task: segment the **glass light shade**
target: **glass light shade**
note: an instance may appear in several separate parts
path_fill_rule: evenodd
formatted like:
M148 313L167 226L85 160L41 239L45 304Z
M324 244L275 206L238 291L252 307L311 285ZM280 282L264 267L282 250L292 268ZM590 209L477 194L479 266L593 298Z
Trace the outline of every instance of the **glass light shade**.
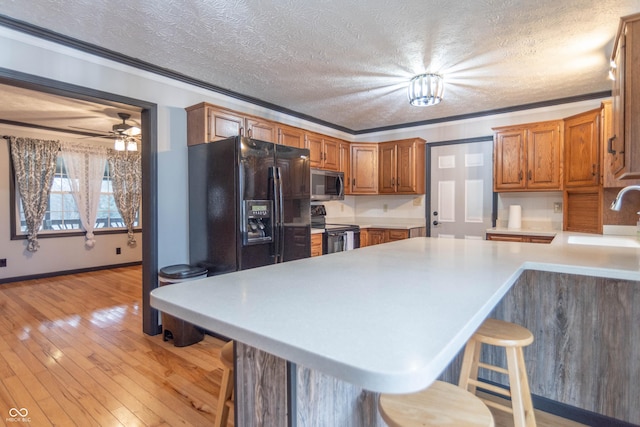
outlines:
M129 140L127 144L127 151L137 151L137 144L135 140Z
M125 141L122 139L118 138L117 140L116 138L114 145L114 149L117 151L124 151L125 149Z
M411 80L408 89L408 95L410 104L414 106L430 106L440 103L443 97L444 89L444 84L442 76L438 74L428 73L415 76Z

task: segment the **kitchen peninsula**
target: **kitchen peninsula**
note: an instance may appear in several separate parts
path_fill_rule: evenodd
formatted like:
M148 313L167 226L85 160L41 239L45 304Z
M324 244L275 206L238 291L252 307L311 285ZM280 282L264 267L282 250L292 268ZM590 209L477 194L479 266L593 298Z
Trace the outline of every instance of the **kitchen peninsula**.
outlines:
M569 238L579 233L560 233L550 245L469 240L417 238L243 271L155 289L151 295L151 304L158 309L236 340L237 387L236 398L238 425L298 425L384 426L375 409L378 392L399 393L415 391L427 387L444 372L477 327L491 314L528 310L543 315L540 306L502 307L512 287L530 272L564 275L581 287L582 278L615 282L610 289L614 292L623 286L631 320L640 321L640 249L568 243ZM626 349L619 347L599 351L610 359L622 361L627 377L626 384L620 383L613 412L585 404L582 408L634 423L640 423L639 408L630 400L640 395L638 382L632 380L640 371L637 354L615 354ZM532 365L532 388L543 370L552 371L557 355L547 354L546 358ZM580 335L593 348L593 330L581 331L581 324L564 319L571 327L560 332ZM573 301L570 295L548 295L549 300L567 305L590 304L588 297ZM588 384L604 380L597 370L582 372L583 378L570 378ZM544 336L553 333L536 325L532 330L538 343L552 342ZM630 342L640 342L640 331L634 330L630 321L623 340ZM540 384L538 394L554 396L554 384ZM621 307L609 307L610 312L621 313ZM518 299L511 298L509 304L520 304ZM531 279L522 286L536 286ZM562 386L581 386L570 382Z

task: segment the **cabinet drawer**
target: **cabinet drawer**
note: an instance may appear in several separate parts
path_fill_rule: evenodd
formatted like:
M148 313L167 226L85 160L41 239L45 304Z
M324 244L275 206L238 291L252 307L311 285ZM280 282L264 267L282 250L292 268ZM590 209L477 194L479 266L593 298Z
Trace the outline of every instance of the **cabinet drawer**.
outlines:
M398 230L388 229L387 232L387 241L393 241L407 239L409 236L409 231L407 230Z

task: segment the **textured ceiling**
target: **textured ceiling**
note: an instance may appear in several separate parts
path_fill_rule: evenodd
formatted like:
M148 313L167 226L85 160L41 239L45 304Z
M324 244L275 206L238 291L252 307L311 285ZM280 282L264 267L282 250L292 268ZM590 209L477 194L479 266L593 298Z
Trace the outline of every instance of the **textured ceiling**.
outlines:
M132 0L0 0L0 13L189 76L216 86L356 131L474 113L611 90L611 83L607 80L608 60L620 17L640 12L640 0L400 0L225 0L193 1L172 0L154 1ZM411 76L426 71L443 73L446 85L444 102L432 107L410 107L405 90Z

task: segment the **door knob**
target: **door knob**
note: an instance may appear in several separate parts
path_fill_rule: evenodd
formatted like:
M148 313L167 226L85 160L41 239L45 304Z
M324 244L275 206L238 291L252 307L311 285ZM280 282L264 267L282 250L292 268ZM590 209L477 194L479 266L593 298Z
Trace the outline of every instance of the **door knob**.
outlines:
M433 223L434 226L436 226L440 223L438 221L434 220Z
M433 214L434 216L438 216L438 212L436 211L434 211Z

